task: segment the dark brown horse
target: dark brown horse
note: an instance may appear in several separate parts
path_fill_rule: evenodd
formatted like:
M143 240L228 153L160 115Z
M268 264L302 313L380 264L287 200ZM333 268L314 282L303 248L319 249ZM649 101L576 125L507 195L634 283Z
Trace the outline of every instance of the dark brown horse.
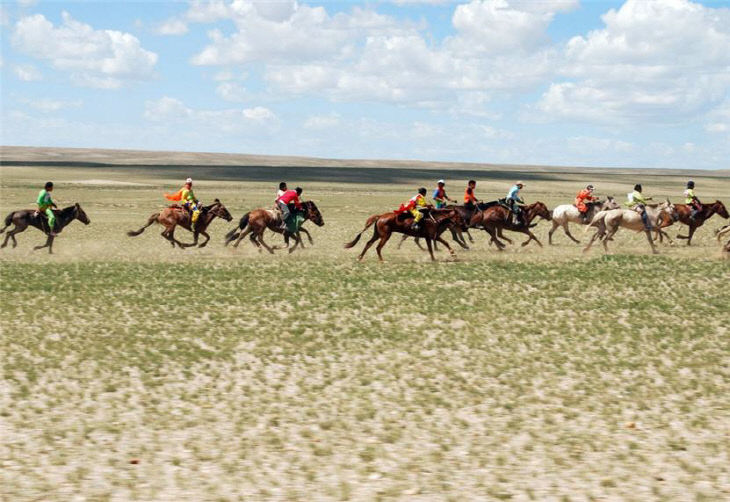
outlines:
M530 229L535 225L531 223L537 216L547 220L551 220L551 214L547 207L544 203L538 201L522 208L523 213L522 218L523 220L521 224L511 219L511 211L500 204L495 204L482 211L475 213L471 221L471 226L481 226L490 236L492 241L497 247L501 251L505 246L497 237L503 238L511 243L512 241L502 235L502 230L508 230L523 233L529 236L528 240L522 243L522 246L526 246L532 239L541 247L543 246Z
M252 243L256 245L260 250L262 246L268 251L273 254L277 247L273 247L266 244L263 239L264 232L268 229L274 232L284 234L285 240L289 237L295 240L294 246L288 249L291 254L301 243L302 240L298 232L294 234L281 228L281 212L270 209L257 209L245 214L241 219L237 228L235 228L226 234L225 244L226 246L235 240L234 247L238 247L241 240L248 234ZM310 220L320 227L324 225L324 221L320 212L316 205L313 201L306 201L301 203L303 209L302 214L305 220Z
M36 250L48 247L49 253L52 253L52 246L55 237L50 234L47 218L34 209L28 209L10 212L5 219L5 227L0 230L2 234L11 224L15 225L13 229L8 232L0 248L6 248L9 239L12 239L14 249L17 245L15 235L24 231L29 225L39 229L47 235L47 239L45 245L35 246L33 250ZM86 225L90 224L90 220L78 203L60 210L54 210L56 217L55 229L58 233L73 220L77 219Z
M161 235L170 242L173 248L177 244L181 249L198 245L199 235L202 235L207 239L198 246L205 247L210 239L209 235L206 231L210 223L217 217L219 217L227 221L232 221L232 216L221 202L216 198L213 204L203 207L196 223L195 228L191 228L191 213L186 209L180 206L176 205L165 208L158 212L154 213L148 218L148 223L136 231L128 231L127 235L131 237L139 235L148 227L155 223L159 223L165 227ZM177 225L189 231L193 232L194 241L189 244L185 244L175 239L174 234Z
M691 245L691 240L697 228L703 225L705 221L715 214L717 214L726 219L730 216L724 204L717 199L714 203L702 204L702 210L696 215L694 221L690 217L692 207L687 204L674 204L679 217L679 222L689 226L689 232L687 236L677 235L677 239L687 239L687 246ZM658 225L657 232L662 243L664 236L672 243L671 239L666 232L662 229L672 225L675 221L670 218L663 218Z
M456 209L434 209L425 215L418 230L414 230L411 226L413 219L408 213L402 213L390 212L379 215L374 215L368 218L365 226L351 242L347 243L344 247L349 249L356 245L365 231L370 227L374 225L374 233L357 259L361 261L368 250L376 240L380 239L376 249L380 261L384 261L381 252L393 233L400 233L414 237L425 238L432 261L436 261L433 252L432 242L439 242L447 247L452 257L455 257L455 253L448 243L441 238L440 234L450 225L460 226L464 223Z
M489 205L480 203L478 208L470 209L462 205L448 205L440 209L444 210L452 209L458 212L462 222L458 225L450 224L443 230L448 229L451 233L453 241L460 245L464 249L470 249L464 237L465 233L469 239L469 242L474 243L474 239L469 232L470 225L469 224L474 213L480 210L484 210ZM404 234L401 240L396 248L400 249L404 241L411 236ZM424 250L419 241L420 237L415 237L415 243L420 249ZM436 242L434 242L434 249L437 249Z

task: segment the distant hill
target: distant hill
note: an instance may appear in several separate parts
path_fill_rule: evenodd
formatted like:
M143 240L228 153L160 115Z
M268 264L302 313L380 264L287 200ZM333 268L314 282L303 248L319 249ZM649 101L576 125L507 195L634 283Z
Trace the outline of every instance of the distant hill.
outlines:
M41 147L0 146L0 165L31 166L78 166L82 167L161 166L249 167L326 168L405 169L449 171L453 170L469 172L490 171L525 173L558 173L575 174L582 173L619 175L624 174L634 175L639 171L656 176L666 175L677 176L685 174L697 176L730 177L730 170L657 169L577 166L523 165L405 160L363 159L335 159L289 156L278 156L201 152L157 151Z

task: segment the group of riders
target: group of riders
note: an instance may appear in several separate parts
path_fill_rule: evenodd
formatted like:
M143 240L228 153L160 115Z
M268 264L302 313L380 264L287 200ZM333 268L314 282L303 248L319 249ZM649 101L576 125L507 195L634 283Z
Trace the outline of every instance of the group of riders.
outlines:
M401 205L395 212L400 213L410 213L413 217L412 229L417 231L424 216L430 209L443 209L450 203L457 203L446 194L445 181L441 178L432 194L433 204L428 204L426 200L427 188L421 187L418 191L407 203ZM509 217L511 222L513 215L517 225L522 227L525 223L522 208L525 204L519 193L525 186L522 181L517 181L510 189L504 199L496 201L510 210ZM646 206L653 198L644 196L641 184L636 184L632 192L627 195L625 206L638 212L647 230L651 230L651 224L646 213ZM595 187L590 183L575 196L574 204L580 213L583 224L587 224L590 216L590 205L600 200L594 195ZM685 203L691 207L690 220L695 221L696 216L702 211L702 204L694 192L695 182L689 180L684 191ZM470 179L465 190L463 200L464 206L471 214L483 204L476 196L475 191L477 182Z
M457 203L446 194L445 181L441 179L432 193L433 205L426 201L427 189L422 187L407 203L401 205L396 213L409 213L413 216L412 229L418 230L425 213L432 209L443 209L450 203ZM303 208L300 198L303 188L289 189L286 182L281 182L275 197L275 206L281 214L281 229L285 230L300 214ZM191 214L191 228L194 228L202 210L202 205L193 192L193 179L187 178L182 188L173 194L165 194L165 198L179 204ZM55 184L49 181L39 193L37 199L37 215L46 217L49 235L55 236L57 232L55 224L56 218L53 208L58 208L51 196ZM510 209L510 219L514 216L517 225L524 225L522 206L524 202L519 193L525 186L522 181L517 181L510 189L505 197L497 202ZM645 207L652 198L644 196L641 184L636 184L633 191L627 195L625 205L639 213L646 228L651 230ZM594 195L595 187L589 184L576 195L574 204L580 213L584 223L588 222L590 205L598 200ZM693 220L702 210L702 204L694 192L695 186L694 181L688 181L684 191L685 203L691 207L690 219ZM476 196L476 180L470 180L467 184L463 199L464 207L471 212L477 210L482 202Z

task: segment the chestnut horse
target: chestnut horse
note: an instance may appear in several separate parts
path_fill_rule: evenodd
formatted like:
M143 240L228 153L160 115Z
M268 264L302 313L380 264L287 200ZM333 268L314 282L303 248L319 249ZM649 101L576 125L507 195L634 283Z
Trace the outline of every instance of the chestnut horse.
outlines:
M145 229L155 223L159 223L165 227L161 235L170 242L173 248L177 244L181 249L194 246L198 244L199 235L202 235L207 239L198 246L202 248L207 245L210 239L210 235L205 231L214 218L219 217L227 221L232 221L232 216L217 197L213 204L203 207L197 221L194 229L191 228L191 216L190 212L181 206L175 205L165 208L158 212L154 213L148 218L148 223L136 231L128 231L127 235L131 237L137 236L144 232ZM174 236L174 231L178 225L189 231L193 232L194 240L191 244L180 243Z
M703 225L705 221L715 214L717 214L726 220L730 216L724 204L717 199L714 203L702 204L702 210L696 215L694 220L690 220L690 216L692 207L687 204L674 204L678 215L679 222L689 226L689 232L687 236L677 235L677 239L687 239L687 246L691 245L691 240L697 228ZM665 236L671 244L673 242L666 232L661 229L672 225L676 221L670 218L662 218L658 224L656 229L661 243Z
M347 243L344 247L348 249L354 247L358 242L363 234L369 227L374 226L374 233L357 259L361 261L368 250L376 240L381 239L376 248L379 260L383 261L381 250L394 233L400 233L414 237L425 238L432 262L436 260L433 253L432 240L444 244L453 258L455 253L448 243L441 238L440 234L451 225L459 227L464 223L460 216L458 211L453 209L433 209L428 212L421 221L421 227L415 231L411 226L413 219L408 213L402 213L390 212L379 215L370 216L367 220L365 226L351 242Z
M272 231L278 233L282 233L287 241L289 237L293 238L295 242L294 246L288 250L291 254L302 242L299 232L293 234L288 231L281 228L281 212L269 209L257 209L247 213L241 218L238 227L227 233L225 241L226 246L235 240L234 247L238 247L239 243L245 236L250 234L249 238L260 250L262 246L268 251L273 254L276 247L272 247L266 244L263 239L263 234L267 228ZM318 226L323 226L324 222L321 213L313 201L302 201L304 219L313 221Z
M45 245L35 246L33 250L36 250L48 247L49 253L52 253L52 246L55 237L49 233L48 222L46 216L33 209L28 209L10 212L6 217L4 221L5 227L0 230L2 234L12 223L16 226L7 234L1 248L6 248L9 239L12 239L14 249L17 245L15 235L26 230L29 225L39 229L47 235L47 239ZM90 220L78 203L60 210L54 210L56 217L56 230L59 232L73 220L77 219L86 225L90 224Z
M477 226L481 226L490 236L493 243L497 245L498 250L503 250L505 246L497 237L503 238L511 243L512 241L502 235L502 230L508 230L523 233L529 236L528 240L522 243L522 246L526 246L532 239L542 248L542 244L530 230L535 225L531 223L536 217L540 217L546 220L551 220L552 216L546 205L539 201L532 204L523 206L523 220L522 224L510 220L511 210L500 204L494 204L483 211L475 213L470 223L472 227Z

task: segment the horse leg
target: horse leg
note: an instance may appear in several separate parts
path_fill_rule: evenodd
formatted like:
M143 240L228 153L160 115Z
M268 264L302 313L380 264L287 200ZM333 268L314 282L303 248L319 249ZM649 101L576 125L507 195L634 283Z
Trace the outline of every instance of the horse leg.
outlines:
M469 239L470 243L474 243L475 242L469 231L469 229L465 230L465 231Z
M687 245L690 246L693 235L695 232L697 228L697 226L690 226L689 229L690 227L689 233L687 237Z
M528 245L531 240L534 240L540 247L544 247L541 243L537 238L530 230L526 230L525 234L529 235L529 239L526 241L522 243L522 247Z
M651 231L649 230L645 230L645 234L652 250L653 255L654 254L658 254L658 251L654 243L653 239L651 235Z
M569 229L569 227L568 222L566 222L561 226L563 226L564 232L574 243L579 244L580 242L578 239L574 238Z
M16 224L14 228L6 234L5 240L0 248L5 248L7 244L9 239L12 239L13 245L12 247L15 248L17 245L17 241L14 234L20 233L26 230L28 226L20 226Z
M176 239L175 240L174 233L177 225L173 225L170 229L168 233L169 238L170 238L173 243L178 245L181 249L185 249L188 245L187 246L181 242Z
M380 237L378 232L377 227L374 229L374 233L370 240L367 242L363 250L359 256L357 261L362 261L363 258L365 254L375 241Z
M596 231L585 248L583 250L584 253L589 251L593 244L596 239L600 236L604 234L604 230L600 228L596 230ZM604 244L604 248L606 246L605 242Z
M509 243L510 245L513 244L513 241L505 236L503 234L503 229L502 227L498 227L497 230L497 234L500 239L503 239Z
M200 233L207 239L199 245L200 248L205 247L209 241L210 239L209 233L208 235L207 232L201 231Z
M257 234L257 238L259 242L270 254L274 254L274 249L268 245L264 242L263 237L264 232L263 231Z
M381 251L384 246L390 238L392 234L393 233L387 233L380 238L380 242L378 244L376 248L376 251L378 255L380 261L383 262L384 260L382 256Z
M310 245L313 245L314 243L310 233L305 228L301 228L300 231L306 234Z
M234 247L238 247L238 246L240 242L245 236L250 234L251 235L250 239L256 244L258 245L256 241L254 239L254 235L252 232L250 224L244 231L240 232L234 244Z
M414 241L420 250L425 251L425 248L421 245L419 237L415 237L414 240Z
M295 234L292 234L292 238L296 241L295 242L294 246L289 249L290 254L295 251L300 244L303 249L304 249L303 241L299 233Z
M400 249L404 241L408 239L409 236L405 234L403 234L401 239L397 245L397 248L395 249Z
M43 245L36 246L32 249L37 250L42 249L50 246L53 240L53 236L49 235L47 237L46 243Z
M548 234L549 236L549 245L553 245L552 238L554 231L561 225L554 220L552 222L552 227Z
M432 261L436 261L435 258L433 251L431 240L429 237L426 237L427 247Z
M436 236L435 241L441 242L444 246L445 245L453 259L456 259L456 255L454 251L447 242L440 237L441 236Z
M196 229L196 231L193 231L193 237L194 239L192 243L187 244L181 244L181 247L193 247L197 245L199 238L199 233Z
M485 226L484 229L490 236L490 243L494 243L499 251L503 251L506 246L497 238L497 232L492 228Z
M463 233L461 229L456 229L452 228L451 231L452 235L452 239L464 249L469 249L469 247L466 243L463 237Z

